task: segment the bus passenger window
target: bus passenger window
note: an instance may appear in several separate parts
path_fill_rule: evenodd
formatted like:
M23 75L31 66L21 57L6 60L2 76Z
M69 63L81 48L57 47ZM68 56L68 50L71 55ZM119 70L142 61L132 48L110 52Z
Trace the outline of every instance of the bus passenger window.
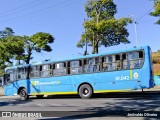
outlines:
M129 64L130 65L128 60L127 59L127 54L125 53L123 54L122 55L123 67L123 69L129 69L130 68Z
M84 72L87 73L98 72L100 68L100 65L99 58L90 58L86 60L83 61L85 61L84 64L85 65L84 68Z
M80 60L75 60L77 61L71 61L70 64L70 74L81 74L82 72L82 64Z
M117 70L121 69L121 65L120 56L119 54L115 55L109 55L102 58L103 65L102 63L103 72L104 71L110 71Z
M110 55L105 57L104 56L103 69L105 71L110 71L115 70L115 55Z
M67 71L66 67L66 63L56 63L55 65L55 69L53 71L53 75L55 76L59 76L66 75Z
M144 60L143 51L139 51L139 67L142 67Z
M15 80L16 80L16 74L14 69L10 69L12 70L7 70L5 80L7 82L11 82Z
M41 77L50 77L52 75L51 66L52 65L42 65L41 72Z
M143 58L143 51L139 51L139 58Z
M115 60L116 58L115 63L115 70L117 70L121 69L121 65L120 56L119 54L117 55L115 55Z
M125 54L126 56L125 55L126 59L124 60L123 61L123 69L131 69L138 68L142 66L144 61L143 58L144 60L143 55L143 51L132 51L134 52L130 52L123 54L123 58Z
M32 66L30 69L30 77L32 78L36 78L40 76L40 67L38 66Z
M130 69L131 69L135 68L139 66L138 63L138 52L134 51L136 52L129 52L128 55L128 59L130 62Z
M20 79L26 79L26 74L25 70L26 72L25 68L18 68L17 71L17 78Z

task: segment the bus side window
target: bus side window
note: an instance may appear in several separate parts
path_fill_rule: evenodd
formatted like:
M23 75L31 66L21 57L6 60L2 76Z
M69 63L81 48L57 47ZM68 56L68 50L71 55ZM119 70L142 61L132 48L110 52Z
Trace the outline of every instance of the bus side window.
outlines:
M11 70L7 70L5 80L7 82L11 82L15 80L16 80L16 76L15 69L9 69Z
M144 58L143 51L139 51L139 66L137 67L142 67L144 60Z
M55 76L59 76L66 75L67 71L67 69L66 62L62 62L64 63L56 63L55 65L55 69L53 71L53 75Z
M87 59L84 59L83 62L83 72L86 73L87 73Z
M124 69L129 69L130 68L129 63L129 61L127 59L127 55L128 54L124 53L122 55L123 68Z
M123 69L129 69L140 68L143 64L144 60L143 55L143 51L132 51L134 52L130 52L123 54L122 58L123 56Z
M93 65L93 72L99 72L100 70L100 58L98 57L96 58L95 59L95 63Z
M74 60L76 61L71 61L70 64L70 74L81 74L82 72L82 61L80 60Z
M18 68L17 71L17 79L26 79L26 70L28 69L24 68Z
M51 65L49 64L45 65L42 65L41 68L41 77L48 77L52 76L52 72Z
M89 58L85 60L84 61L84 71L85 73L89 73L98 72L100 69L100 60L97 56L97 58Z
M121 65L120 56L118 53L116 56L115 54L115 60L116 58L115 64L115 68L116 70L120 70L121 69Z
M31 66L30 69L30 77L32 78L36 78L40 76L40 67L38 66Z
M115 58L115 56L114 55L111 55L104 57L103 67L103 71L110 71L114 70L114 66L115 62L114 64Z

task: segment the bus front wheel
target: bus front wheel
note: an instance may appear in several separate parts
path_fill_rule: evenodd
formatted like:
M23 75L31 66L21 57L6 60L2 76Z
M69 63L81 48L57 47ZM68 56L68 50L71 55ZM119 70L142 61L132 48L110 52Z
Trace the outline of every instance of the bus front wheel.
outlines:
M91 97L93 93L93 91L90 85L86 84L84 84L80 86L79 91L78 91L81 98L86 99L87 99Z
M28 96L25 88L22 88L20 91L19 96L20 94L20 99L23 100L29 99L27 98L30 96Z

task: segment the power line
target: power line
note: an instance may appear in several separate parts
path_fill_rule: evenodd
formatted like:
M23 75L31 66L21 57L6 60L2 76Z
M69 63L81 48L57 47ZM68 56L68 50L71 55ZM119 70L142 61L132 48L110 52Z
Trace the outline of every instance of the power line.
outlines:
M134 26L136 39L136 48L138 45L138 40L137 29L137 25L141 19L145 17L147 14L151 12L151 10L155 7L153 7L150 9L140 17L138 18L140 19L135 20L134 18L133 20ZM142 23L141 21L140 23Z
M9 12L8 11L9 14L1 16L0 17L1 18L2 18L15 14L19 12L22 12L29 9L30 8L32 8L36 6L47 2L51 0L46 0L48 1L45 0L45 1L35 4L34 5L23 8L21 6L22 9L16 11L11 13ZM33 3L33 2L32 1L32 3ZM25 6L26 6L26 5L25 4Z
M14 18L8 19L1 21L0 22L1 23L2 23L15 20L18 19L19 19L26 16L40 12L51 8L60 6L67 3L68 2L72 1L70 0L65 0L65 1L58 3L54 5L49 6L35 11L28 13L24 15L18 16Z
M141 19L151 12L152 9L153 11L154 7L153 7L150 9L145 13L138 19L137 20L136 22L140 21Z
M155 18L151 18L153 19L148 19L140 22L137 24L145 23L155 20Z
M15 8L2 12L0 12L0 14L4 14L8 13L17 9L19 9L23 7L27 6L35 2L37 2L37 0L34 1L27 4L25 4L21 6Z

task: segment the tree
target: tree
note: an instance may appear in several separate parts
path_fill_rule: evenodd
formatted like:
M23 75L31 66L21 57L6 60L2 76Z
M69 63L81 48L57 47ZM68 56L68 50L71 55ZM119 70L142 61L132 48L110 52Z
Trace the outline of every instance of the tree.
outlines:
M4 72L4 68L7 66L12 64L12 59L15 58L20 55L24 52L23 47L24 46L20 36L14 36L14 32L11 28L7 27L4 30L0 31L0 74L3 74Z
M130 42L127 38L129 34L126 29L125 26L127 26L128 23L132 23L132 19L128 18L115 19L114 15L116 14L117 10L116 11L116 6L113 1L114 0L88 0L86 5L85 8L86 14L87 12L88 19L89 20L85 21L83 25L86 31L86 32L81 35L81 38L79 42L78 40L77 46L82 48L85 44L85 39L87 42L88 46L92 46L92 53L98 53L98 48L103 45L103 46L107 47L120 44L121 43L130 43Z
M32 36L16 36L11 28L8 27L4 30L0 31L0 69L1 69L0 73L3 73L4 69L6 66L6 64L12 64L12 61L17 60L18 60L18 63L15 64L20 64L21 59L22 60L26 62L26 64L29 64L31 59L34 57L31 57L33 50L34 50L37 52L45 51L49 52L52 51L52 50L49 44L54 42L54 38L51 34L42 32L39 32L35 34Z
M154 12L151 12L150 15L153 16L160 18L160 4L160 0L154 0ZM160 19L156 22L156 24L160 24Z
M12 59L15 58L19 60L18 57L22 55L24 52L24 47L23 49L24 43L21 36L7 36L2 38L1 37L0 46L0 59L6 61L4 62L12 63Z
M7 36L13 36L14 35L14 31L10 28L8 27L7 26L4 30L0 31L0 39Z
M23 40L21 36L16 36L15 37L14 32L11 28L7 27L6 26L5 30L0 31L0 56L1 60L6 61L4 62L12 63L11 60L11 59L15 57L16 58L22 54L24 53L24 49L23 48L24 44Z
M39 32L35 34L34 35L29 37L30 36L23 36L23 37L25 44L24 48L26 52L25 56L24 54L24 59L27 64L29 64L31 59L33 58L31 56L33 51L35 50L37 52L45 51L48 52L52 51L52 49L49 45L49 44L54 42L54 38L51 34L42 32Z

